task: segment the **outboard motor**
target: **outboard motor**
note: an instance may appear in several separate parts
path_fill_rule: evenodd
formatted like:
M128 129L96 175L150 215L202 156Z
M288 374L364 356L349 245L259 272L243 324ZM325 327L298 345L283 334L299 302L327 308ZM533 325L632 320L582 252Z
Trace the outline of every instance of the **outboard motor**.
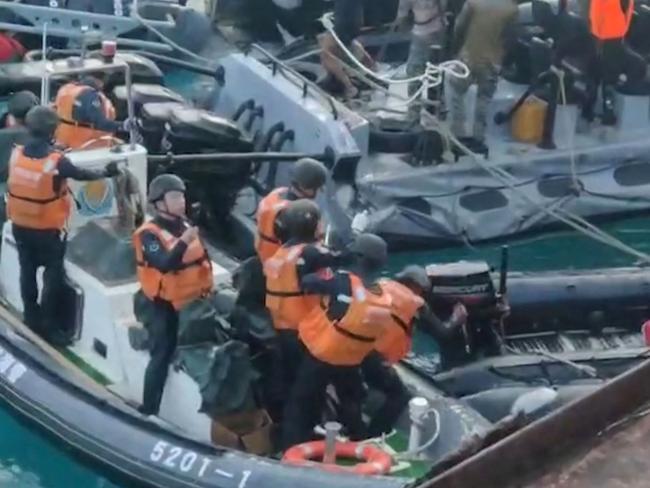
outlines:
M486 262L459 262L428 266L426 270L432 286L427 302L435 314L443 320L450 316L456 303L462 303L468 311L468 319L466 325L450 332L448 336L435 338L439 341L442 368L447 369L465 364L483 356L500 355L500 341L495 328L499 316L497 308L497 294L490 275L490 268Z

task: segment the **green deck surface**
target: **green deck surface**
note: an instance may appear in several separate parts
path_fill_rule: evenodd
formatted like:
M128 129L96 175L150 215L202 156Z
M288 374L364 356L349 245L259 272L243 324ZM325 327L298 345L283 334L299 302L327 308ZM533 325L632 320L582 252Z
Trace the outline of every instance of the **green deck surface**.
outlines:
M95 369L81 358L77 355L71 351L65 348L58 348L59 352L75 365L83 372L91 378L103 386L109 386L112 382L101 373Z

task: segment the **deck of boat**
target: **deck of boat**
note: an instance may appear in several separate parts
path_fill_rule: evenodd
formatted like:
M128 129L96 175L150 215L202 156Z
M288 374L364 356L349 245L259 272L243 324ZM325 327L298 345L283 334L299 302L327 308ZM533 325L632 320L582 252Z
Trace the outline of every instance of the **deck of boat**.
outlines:
M650 446L647 441L650 436L650 415L637 415L630 416L629 420L599 437L589 448L573 454L557 465L553 471L525 485L528 488L589 488L593 487L610 488L641 488L649 486L648 475L650 468Z

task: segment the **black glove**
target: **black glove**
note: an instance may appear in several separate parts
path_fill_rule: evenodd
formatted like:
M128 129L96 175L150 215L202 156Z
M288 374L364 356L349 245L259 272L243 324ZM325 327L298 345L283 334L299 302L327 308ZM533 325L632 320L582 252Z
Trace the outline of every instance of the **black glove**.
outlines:
M108 178L116 176L120 174L120 170L118 169L118 165L117 161L112 161L107 164L104 169L104 176Z

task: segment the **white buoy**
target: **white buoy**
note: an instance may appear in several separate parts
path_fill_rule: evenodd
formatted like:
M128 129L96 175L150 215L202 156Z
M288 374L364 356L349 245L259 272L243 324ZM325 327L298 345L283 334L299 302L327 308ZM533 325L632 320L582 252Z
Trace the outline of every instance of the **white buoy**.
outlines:
M430 408L427 399L423 397L415 397L410 400L409 405L409 411L411 423L408 448L408 452L414 452L420 447L423 433L423 424Z

